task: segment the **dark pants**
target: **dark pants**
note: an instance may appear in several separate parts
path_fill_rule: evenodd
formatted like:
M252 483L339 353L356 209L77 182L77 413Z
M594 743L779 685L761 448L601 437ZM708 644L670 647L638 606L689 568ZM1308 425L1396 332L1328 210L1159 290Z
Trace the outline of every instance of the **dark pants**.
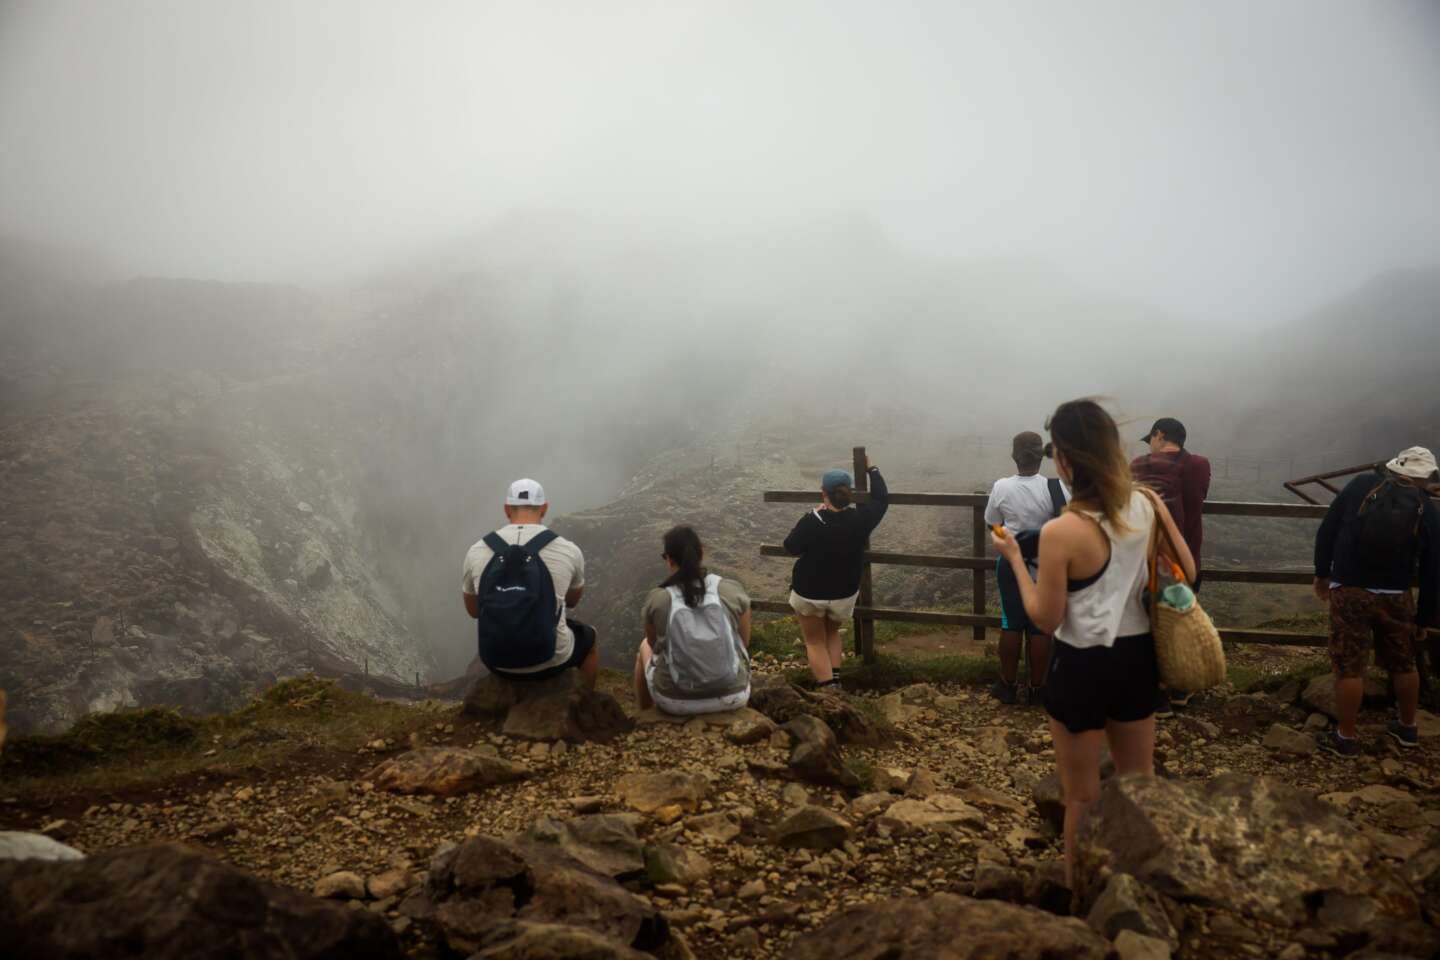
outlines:
M574 638L572 653L568 661L534 672L516 673L500 670L491 670L492 674L511 680L520 682L545 680L558 675L570 669L579 669L595 647L597 636L596 629L575 619L566 618L566 622L570 629Z

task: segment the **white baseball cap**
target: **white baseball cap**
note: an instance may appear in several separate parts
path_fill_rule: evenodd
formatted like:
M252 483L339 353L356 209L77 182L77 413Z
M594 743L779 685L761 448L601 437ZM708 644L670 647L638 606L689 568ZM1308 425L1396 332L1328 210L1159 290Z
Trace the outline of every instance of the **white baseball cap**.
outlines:
M1411 479L1427 480L1437 472L1437 462L1433 453L1426 448L1415 446L1404 450L1386 464L1388 471Z
M505 501L506 506L541 506L547 503L543 487L536 480L526 478L517 480L509 485Z

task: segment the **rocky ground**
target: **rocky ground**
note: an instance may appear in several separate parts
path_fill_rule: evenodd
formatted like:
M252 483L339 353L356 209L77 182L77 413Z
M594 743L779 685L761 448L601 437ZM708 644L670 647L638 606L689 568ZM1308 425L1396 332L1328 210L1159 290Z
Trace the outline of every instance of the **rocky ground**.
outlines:
M812 730L796 695L756 695L757 712L677 724L649 714L605 743L532 738L546 731L464 714L456 703L430 702L402 710L361 748L343 751L304 743L284 762L252 769L232 764L237 738L265 736L264 728L220 736L189 748L208 751L208 763L180 778L65 796L25 779L23 796L0 796L0 828L42 832L88 853L155 841L181 841L267 879L341 901L385 919L412 956L443 956L465 940L442 912L431 858L465 839L520 834L560 847L623 884L639 907L662 915L698 957L782 957L810 932L870 903L951 894L1012 901L1066 913L1071 895L1061 884L1053 763L1044 716L1038 708L1002 707L974 687L918 685L815 710L829 720ZM1160 726L1156 759L1178 784L1200 785L1228 773L1262 777L1319 796L1324 810L1353 827L1345 843L1363 846L1374 870L1403 870L1440 836L1440 718L1423 715L1421 748L1403 753L1383 738L1384 710L1364 715L1365 756L1347 761L1314 751L1312 732L1324 724L1325 684L1295 682L1271 693L1214 692ZM1177 894L1169 931L1178 956L1340 956L1358 945L1313 919L1281 924L1263 911L1217 912ZM1313 888L1324 891L1336 882L1319 876ZM627 704L622 680L607 681Z

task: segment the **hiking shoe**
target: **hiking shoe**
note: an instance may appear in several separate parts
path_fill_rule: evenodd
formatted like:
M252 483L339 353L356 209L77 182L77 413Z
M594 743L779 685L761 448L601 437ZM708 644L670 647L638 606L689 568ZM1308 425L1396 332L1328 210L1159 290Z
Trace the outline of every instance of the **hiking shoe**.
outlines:
M833 676L830 680L821 682L817 684L818 689L833 692L844 692L839 677Z
M1158 719L1167 719L1174 717L1174 712L1171 700L1167 693L1160 689L1157 694L1154 716Z
M994 682L990 689L991 695L1003 705L1013 705L1017 703L1018 693L1016 684L1001 681Z
M1169 696L1172 710L1183 710L1189 707L1194 692L1190 692L1177 695L1171 694Z
M1352 758L1358 756L1361 752L1361 747L1358 738L1348 738L1341 736L1335 729L1322 734L1317 737L1318 746L1323 750L1344 758Z
M1034 686L1027 688L1026 705L1032 705L1043 706L1045 701L1045 685Z
M1405 726L1397 720L1391 722L1386 730L1388 734L1400 747L1410 749L1418 746L1418 726Z

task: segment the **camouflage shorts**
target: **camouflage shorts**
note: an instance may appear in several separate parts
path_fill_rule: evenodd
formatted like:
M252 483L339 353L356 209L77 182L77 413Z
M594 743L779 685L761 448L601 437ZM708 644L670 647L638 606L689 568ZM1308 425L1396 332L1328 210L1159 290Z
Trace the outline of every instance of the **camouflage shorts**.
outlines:
M1362 677L1368 664L1370 648L1374 647L1378 662L1391 673L1406 673L1416 669L1414 650L1415 610L1411 594L1373 594L1363 589L1350 587L1336 587L1330 592L1330 616L1331 622L1329 652L1337 675L1348 678Z

